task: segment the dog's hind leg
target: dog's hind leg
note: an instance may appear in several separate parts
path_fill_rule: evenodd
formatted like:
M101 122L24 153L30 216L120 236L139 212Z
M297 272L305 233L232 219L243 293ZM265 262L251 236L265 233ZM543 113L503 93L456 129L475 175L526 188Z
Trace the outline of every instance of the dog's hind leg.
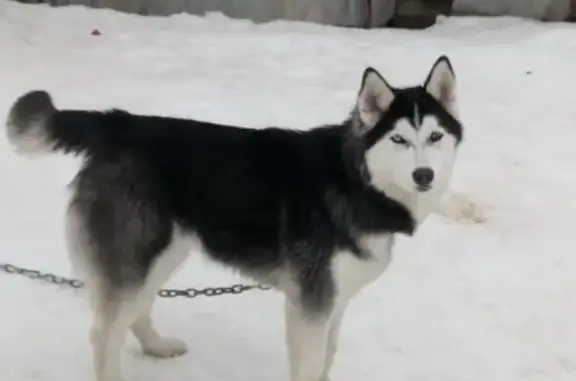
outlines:
M175 240L160 254L151 267L145 280L140 286L130 290L116 290L99 286L98 281L92 280L90 290L94 314L94 320L91 332L91 342L93 346L95 371L98 381L121 381L121 351L123 347L130 328L140 343L144 353L150 355L158 357L172 357L184 354L187 350L185 343L179 339L162 337L154 328L152 323L151 312L154 301L158 291L180 264L186 259L190 246L184 241Z
M121 362L121 352L125 342L128 331L130 327L138 315L139 305L137 298L130 298L117 294L99 294L99 290L94 289L90 291L94 310L94 318L93 325L90 332L90 339L93 349L93 363L97 381L122 381Z
M151 316L151 308L150 308L137 318L132 327L132 331L140 343L143 351L147 355L160 358L168 358L180 356L187 352L187 345L180 339L161 336L153 327Z
M190 245L176 227L169 214L158 202L154 187L132 162L128 160L111 163L92 163L87 165L77 178L75 195L69 207L67 233L70 257L75 267L84 273L94 315L93 325L90 332L93 354L94 368L98 381L121 381L121 353L128 333L131 329L142 345L144 352L165 357L184 353L186 349L183 343L177 340L164 338L153 328L150 315L153 303L158 291L174 271L187 258Z
M128 303L128 294L122 295L122 289L113 286L106 272L106 266L97 253L94 237L91 236L85 211L72 203L68 209L66 235L68 247L68 254L75 270L80 271L85 279L89 300L93 313L93 322L90 331L90 341L92 345L93 365L97 381L122 381L121 373L120 354L128 329L138 314L136 300L132 299L132 303Z
M151 356L162 358L168 358L183 355L187 350L185 343L179 339L175 338L162 337L153 326L151 314L154 300L158 291L176 269L188 256L191 244L180 234L174 235L178 236L157 260L151 272L141 293L142 305L141 313L134 322L132 326L132 332L139 341L144 353Z

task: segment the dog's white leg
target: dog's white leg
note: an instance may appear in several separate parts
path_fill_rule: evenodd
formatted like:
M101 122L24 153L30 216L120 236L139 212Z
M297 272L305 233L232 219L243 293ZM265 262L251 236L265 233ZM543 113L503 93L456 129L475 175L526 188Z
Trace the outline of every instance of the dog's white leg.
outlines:
M152 306L149 307L145 313L140 316L134 323L132 327L132 331L140 343L144 353L150 356L161 358L167 358L181 356L187 352L187 345L180 339L161 336L154 328L152 323L151 312Z
M175 241L160 255L151 268L143 284L138 288L129 290L115 289L111 287L101 287L107 283L93 275L88 282L92 306L94 310L94 322L90 333L94 359L94 370L98 381L123 381L121 367L121 353L129 330L131 329L140 343L145 353L159 357L171 357L184 354L186 350L185 344L177 339L165 338L159 335L153 327L150 315L154 301L158 291L178 266L187 258L190 246L185 240L180 239Z
M120 289L115 289L108 280L102 277L102 272L94 266L95 256L90 243L86 238L86 233L82 220L78 218L78 212L74 207L69 207L66 234L69 255L75 269L84 273L91 308L93 312L93 323L89 334L92 350L94 371L98 381L122 381L121 368L121 353L129 328L140 312L137 299L129 298L133 293L125 293Z
M296 371L299 365L298 359L299 361L300 351L299 353L296 339L295 324L297 324L296 308L292 305L292 301L287 297L285 299L285 325L286 341L288 353L289 366L290 376L290 380L294 381L296 376Z
M158 258L151 270L147 278L146 283L140 294L140 297L143 308L141 313L137 318L132 326L132 331L134 335L139 341L144 353L151 356L162 358L168 358L184 355L187 351L186 344L180 339L161 336L154 327L152 321L151 313L156 295L158 291L174 272L184 261L188 256L190 248L190 244L185 238L178 238Z
M307 314L300 307L295 305L292 301L286 300L286 327L291 379L293 381L320 381L325 365L327 350L330 317L328 314L313 316Z
M340 329L345 311L346 305L342 307L335 310L331 319L328 333L327 350L326 358L323 372L321 377L321 381L329 381L330 377L329 373L334 363L335 356L337 351Z
M104 296L103 292L93 300L93 305L95 309L94 322L90 333L93 350L95 373L98 381L122 381L121 362L121 353L130 327L138 315L139 306L137 301L133 300L123 300L123 296L113 295Z

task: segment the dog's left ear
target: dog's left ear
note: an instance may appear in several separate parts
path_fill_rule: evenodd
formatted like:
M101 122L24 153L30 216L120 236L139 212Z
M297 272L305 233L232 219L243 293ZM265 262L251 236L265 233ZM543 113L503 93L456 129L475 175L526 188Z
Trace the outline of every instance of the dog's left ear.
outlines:
M424 88L445 108L453 115L456 117L458 116L458 110L456 92L456 80L453 68L447 56L443 55L438 58L434 64L424 84Z

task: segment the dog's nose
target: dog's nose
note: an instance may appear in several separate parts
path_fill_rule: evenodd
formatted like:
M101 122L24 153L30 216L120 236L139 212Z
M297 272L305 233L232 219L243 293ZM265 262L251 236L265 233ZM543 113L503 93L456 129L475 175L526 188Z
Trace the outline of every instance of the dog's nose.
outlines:
M434 173L432 169L427 167L421 167L416 169L415 169L412 174L414 182L419 186L424 187L425 187L429 186L432 182L434 178Z

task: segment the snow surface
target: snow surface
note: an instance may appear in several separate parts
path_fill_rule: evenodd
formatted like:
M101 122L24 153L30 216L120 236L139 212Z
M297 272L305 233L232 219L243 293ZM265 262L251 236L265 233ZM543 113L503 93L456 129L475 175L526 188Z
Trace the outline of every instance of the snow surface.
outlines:
M0 112L3 116L17 96L36 87L52 91L58 106L70 108L124 107L130 111L192 117L257 127L271 124L301 128L343 119L352 105L364 66L375 65L393 85L421 82L438 54L448 53L457 71L466 136L446 208L429 219L415 239L401 239L390 270L354 302L345 320L333 380L474 381L574 381L576 373L576 247L572 215L576 212L574 154L576 135L576 27L566 24L544 24L513 18L450 18L425 31L353 30L290 22L257 25L213 14L203 17L180 15L167 18L137 17L109 11L24 5L0 0ZM184 338L191 352L179 359L160 361L144 358L132 337L125 351L125 371L128 381L242 381L287 380L281 298L278 293L255 291L243 295L189 300L158 300L155 316L162 332ZM83 294L0 273L0 381L62 381L93 380L87 332L91 320ZM15 156L2 136L0 146L0 260L71 276L63 241L63 218L68 195L65 187L78 168L79 159L56 155L36 162ZM237 282L235 275L195 256L169 284L175 287L225 285ZM99 29L101 36L91 36L92 29Z

